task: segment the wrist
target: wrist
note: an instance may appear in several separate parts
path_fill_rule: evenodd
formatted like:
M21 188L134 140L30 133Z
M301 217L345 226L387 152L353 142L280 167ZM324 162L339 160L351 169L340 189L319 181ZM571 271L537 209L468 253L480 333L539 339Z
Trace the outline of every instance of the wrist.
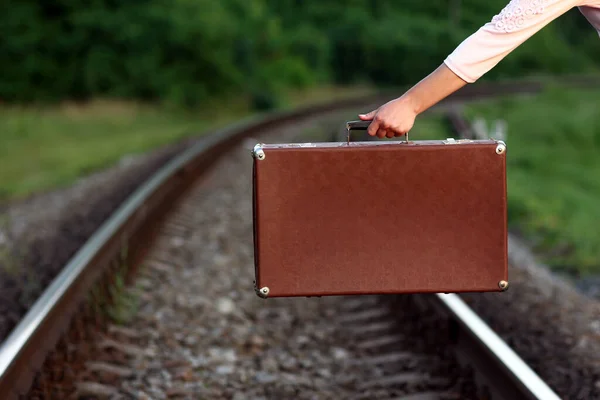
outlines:
M413 111L415 115L419 115L423 110L423 105L421 100L416 96L414 92L410 90L400 97L400 101L402 101L409 109Z

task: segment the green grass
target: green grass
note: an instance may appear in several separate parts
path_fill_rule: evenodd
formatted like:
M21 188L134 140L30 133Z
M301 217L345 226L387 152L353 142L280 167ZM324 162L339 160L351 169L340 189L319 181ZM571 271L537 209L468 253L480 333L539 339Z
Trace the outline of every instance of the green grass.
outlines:
M170 109L164 107L125 102L98 100L85 105L65 104L49 107L0 107L0 202L19 199L35 193L69 185L77 179L113 164L126 155L142 153L185 138L210 131L251 114L248 99L227 99L215 101L204 108L193 112ZM333 86L288 93L286 107L303 105L315 100L323 101L371 91L368 87L337 88Z
M84 107L66 106L54 109L35 110L29 109L4 109L0 121L0 158L3 166L0 170L0 179L3 196L18 197L38 191L64 185L83 175L112 163L125 154L141 152L181 138L194 131L202 128L201 120L191 115L174 113L154 108L128 104L93 103Z
M527 98L507 98L470 106L465 109L470 119L481 115L489 121L499 118L505 119L508 125L507 145L508 201L510 227L519 231L531 242L535 249L551 267L559 270L584 274L600 272L600 111L600 92L596 90L578 90L553 87L542 94Z
M442 140L451 137L455 136L449 131L448 124L444 115L439 113L435 113L431 113L423 114L416 119L412 129L409 133L409 140ZM404 140L403 136L400 140Z

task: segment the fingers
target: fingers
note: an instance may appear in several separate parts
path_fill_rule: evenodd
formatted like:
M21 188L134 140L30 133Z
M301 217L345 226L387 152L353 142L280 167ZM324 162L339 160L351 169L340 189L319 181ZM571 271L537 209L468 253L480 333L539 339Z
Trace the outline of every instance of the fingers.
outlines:
M374 110L366 114L359 114L359 118L362 120L372 120L377 112L377 110Z
M380 138L388 137L386 138L400 137L406 135L407 132L403 131L405 130L390 128L392 127L385 127L381 124L380 124L376 132L376 136Z
M376 134L378 138L381 138L379 139L386 137L386 136L388 132L386 129L380 126Z
M364 121L366 120L370 120L374 121L372 122L371 123L367 129L367 133L371 136L375 136L378 132L379 126L379 121L375 120L375 117L377 113L378 109L377 109L365 114L359 114L359 118Z
M379 138L389 137L388 138L394 137L394 131L390 129L379 119L375 118L371 123L368 129L368 134L372 136L376 136Z
M396 136L406 136L413 126L416 114L406 103L396 98L396 100L389 102L366 114L359 114L360 119L364 121L371 121L366 132L371 136L376 136L379 138L392 138Z
M367 132L370 136L374 136L379 133L378 132L380 128L380 125L379 120L375 119L371 122L367 130Z
M370 120L371 122L367 129L367 133L371 136L376 136L379 138L392 138L396 136L402 136L406 134L405 129L398 127L393 127L385 120L381 116L377 114L379 109L370 112L366 114L359 114L360 120Z

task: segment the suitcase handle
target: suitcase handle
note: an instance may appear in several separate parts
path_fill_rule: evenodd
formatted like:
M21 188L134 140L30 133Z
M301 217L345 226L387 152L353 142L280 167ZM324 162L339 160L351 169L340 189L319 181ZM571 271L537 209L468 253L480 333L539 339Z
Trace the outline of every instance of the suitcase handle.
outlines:
M348 121L346 124L347 130L353 130L351 129L358 130L366 130L370 124L372 122L370 121L356 120L358 121Z
M367 130L371 123L371 121L355 120L357 121L350 121L346 122L347 134L347 142L349 145L350 141L350 131L353 130ZM408 132L405 135L406 138L405 143L409 143Z

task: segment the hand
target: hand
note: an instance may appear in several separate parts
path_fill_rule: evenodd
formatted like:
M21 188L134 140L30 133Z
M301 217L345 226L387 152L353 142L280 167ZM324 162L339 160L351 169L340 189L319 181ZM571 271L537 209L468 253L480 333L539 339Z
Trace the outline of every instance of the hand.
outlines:
M391 138L395 136L402 136L408 133L413 127L417 114L414 108L408 99L404 97L400 97L385 104L377 109L372 111L367 114L360 114L359 117L362 120L372 120L367 130L368 134L372 136Z

